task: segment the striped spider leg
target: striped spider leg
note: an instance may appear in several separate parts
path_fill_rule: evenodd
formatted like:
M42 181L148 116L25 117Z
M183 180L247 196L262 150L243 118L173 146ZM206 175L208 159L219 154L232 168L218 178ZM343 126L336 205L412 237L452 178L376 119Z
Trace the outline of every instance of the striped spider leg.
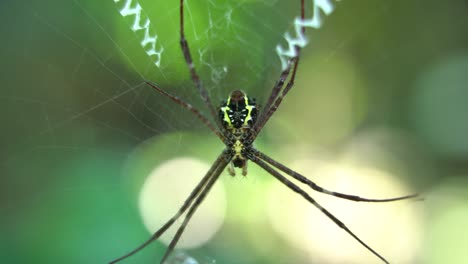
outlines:
M160 263L162 264L166 259L174 248L187 224L195 211L202 202L231 159L232 157L230 153L223 151L214 162L210 169L193 190L189 196L184 202L175 215L170 219L147 240L136 248L128 253L118 258L111 261L110 264L119 262L135 254L156 240L172 226L177 219L189 209L189 211L186 215L183 223L179 228L166 251L164 256Z

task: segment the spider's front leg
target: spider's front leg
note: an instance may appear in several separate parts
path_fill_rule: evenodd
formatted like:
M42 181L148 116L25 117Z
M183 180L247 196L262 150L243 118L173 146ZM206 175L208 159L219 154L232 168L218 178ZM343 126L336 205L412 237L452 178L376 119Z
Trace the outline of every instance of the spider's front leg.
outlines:
M247 176L248 171L247 168L248 162L246 161L242 169L242 174L243 176Z
M231 174L229 175L233 177L237 174L235 174L235 170L232 161L229 166L227 167L228 173Z
M236 176L234 165L232 162L231 162L229 167L227 168L228 172L232 177ZM242 175L245 176L248 174L247 164L249 163L245 162L244 166L242 168Z
M231 162L229 168L228 166L228 171L230 175L234 177L236 175L235 171L235 167L243 169L242 170L242 175L245 176L246 176L248 172L247 165L247 159L244 157L239 155L235 155L235 156Z

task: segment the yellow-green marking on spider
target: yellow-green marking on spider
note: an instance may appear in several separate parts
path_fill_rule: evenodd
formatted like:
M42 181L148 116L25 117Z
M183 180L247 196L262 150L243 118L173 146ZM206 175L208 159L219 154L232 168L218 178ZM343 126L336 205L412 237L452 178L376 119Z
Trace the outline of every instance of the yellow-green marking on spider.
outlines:
M244 146L241 139L246 132L250 129L255 122L257 117L257 111L255 99L248 97L242 90L234 90L229 96L221 105L219 109L219 117L225 129L229 131L234 137L236 139L232 147L235 153L232 161L233 167L243 168L243 174L246 173L246 159L242 153Z
M219 113L219 117L222 122L224 127L229 131L234 134L242 134L244 130L251 127L255 121L257 116L257 112L255 99L248 97L244 92L240 90L232 91L226 101L224 101L220 107Z

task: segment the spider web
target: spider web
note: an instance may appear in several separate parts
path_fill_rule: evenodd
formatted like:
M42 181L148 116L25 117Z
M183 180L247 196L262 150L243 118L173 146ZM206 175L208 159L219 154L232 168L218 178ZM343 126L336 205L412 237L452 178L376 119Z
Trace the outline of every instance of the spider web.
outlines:
M19 28L12 28L11 48L21 43L23 60L31 59L36 64L21 66L35 82L23 81L10 86L24 87L23 89L9 90L3 96L6 105L22 106L25 115L33 107L36 122L32 127L23 127L20 142L5 146L3 159L13 158L17 152L26 151L43 139L44 146L63 146L71 143L61 144L60 135L64 135L63 129L84 123L130 142L137 143L153 135L171 131L203 128L184 109L175 107L173 103L148 88L142 81L151 80L164 89L206 111L190 78L179 46L179 7L177 1L104 1L100 2L75 0L70 2L50 1L23 7L19 4L9 4L8 9L20 8L29 17L16 17L15 24ZM215 104L226 98L227 94L234 89L242 89L263 100L278 77L281 69L281 62L275 49L279 45L287 50L289 44L283 37L289 31L294 35L294 20L300 10L300 6L278 1L209 1L202 4L186 1L186 33L197 70ZM17 127L11 126L7 134L17 132ZM324 2L334 6L335 2L326 0L317 3ZM310 6L314 13L319 10ZM145 33L145 25L150 29ZM109 114L118 118L109 118ZM332 9L324 13L330 14ZM155 39L148 38L148 34Z
M38 212L29 208L37 207L41 210L52 210L51 214L68 214L69 200L85 194L105 206L107 200L102 195L113 198L119 208L126 208L125 191L119 190L122 164L133 148L151 137L170 132L192 131L206 133L206 129L185 110L148 88L143 81L151 80L167 91L186 100L202 110L206 110L190 78L179 46L179 1L159 1L139 0L142 14L151 20L151 34L157 34L155 50L162 51L157 58L148 52L152 44L142 47L141 43L145 36L145 30L134 32L134 15L122 16L123 2L81 0L67 1L50 0L33 2L27 5L19 2L2 1L1 14L10 21L1 25L7 40L2 51L5 56L2 78L5 89L0 98L4 110L2 116L5 126L0 160L3 170L11 179L2 186L2 215L9 215L3 222L4 226L15 226L16 219L23 219L23 225L31 227L16 235L18 243L9 250L11 262L36 262L55 254L47 250L29 257L14 253L17 248L40 248L40 238L28 235L35 228L26 219L37 216ZM282 35L293 28L294 17L299 13L300 6L281 1L263 1L186 1L185 8L186 33L197 70L214 103L218 104L232 89L242 89L260 99L271 89L281 69L281 64L274 48L281 43L286 46ZM93 160L103 160L97 157L105 157L114 167L105 162L107 168L101 168ZM135 216L134 226L142 226L137 214L133 211L121 217ZM76 257L77 262L89 263L96 262L94 258ZM176 139L173 143L174 150L186 151ZM75 207L89 215L89 211L79 202ZM104 243L114 236L107 232L100 241ZM67 262L66 256L56 255L54 261ZM38 230L46 230L39 226L49 220L36 220ZM111 255L115 256L130 247L126 246ZM111 254L96 253L104 260ZM135 7L136 1L130 1L130 9ZM127 207L136 208L133 201ZM20 164L27 164L23 171ZM62 198L66 205L58 203ZM109 219L105 222L120 222ZM71 171L76 170L76 178Z
M137 1L47 0L25 4L18 1L2 1L0 11L5 22L1 23L3 66L0 74L3 88L0 96L2 124L2 147L0 157L3 178L0 193L3 219L2 225L16 230L17 219L21 219L20 224L29 225L28 217L36 217L36 210L50 210L51 215L58 212L48 207L56 205L62 215L70 212L56 202L62 197L80 197L89 195L89 204L96 203L95 210L119 210L122 220L103 218L103 222L125 223L136 212L129 209L121 212L119 208L135 208L134 200L129 201L122 177L122 165L131 151L147 139L167 133L179 132L183 138L183 132L210 133L207 129L188 112L146 86L143 80L150 80L165 90L187 101L208 114L190 78L179 44L179 1L138 0L141 10L139 23L135 24ZM283 35L288 31L292 39L297 37L295 19L300 13L299 1L250 0L200 1L188 0L185 5L185 21L186 35L197 70L215 105L226 97L231 90L242 89L262 103L278 78L283 66L277 52L278 44L287 51L288 43ZM304 56L312 56L321 50L317 65L326 68L336 55L346 51L352 52L370 73L379 72L376 79L392 82L391 70L394 52L391 48L403 39L369 42L367 47L356 46L359 40L366 38L367 32L375 30L372 23L383 17L390 19L392 11L419 10L413 6L427 2L423 1L401 4L390 1L322 1L306 1L306 18L311 20L317 3L332 3L332 10L321 8L320 15L323 21L321 30L307 28L308 45L302 50ZM4 246L11 263L28 263L52 253L46 250L30 257L21 256L19 248L33 249L41 244L40 239L46 232L30 237L27 231L42 229L33 225L18 236L14 245ZM371 120L383 119L389 122L399 122L383 110L391 107L383 98L399 98L399 94L380 94L376 91L372 98L377 100L367 117ZM85 248L105 260L109 255L94 249L96 244L119 238L119 230L109 229L94 243ZM181 140L172 140L172 148L180 153L187 151ZM79 256L77 262L94 263L96 259ZM6 238L17 237L15 231L5 231ZM82 213L93 210L77 202ZM135 226L141 225L137 215L131 219ZM126 2L132 3L126 13L122 14ZM108 162L104 168L98 161L102 158ZM100 233L102 225L89 232ZM297 106L307 112L308 104ZM67 168L76 168L76 174L70 173ZM67 260L65 254L55 260ZM413 25L415 32L423 26ZM408 21L403 20L398 22L405 26ZM66 240L59 236L54 242ZM48 222L49 218L45 217L40 223ZM321 72L317 68L308 72ZM418 43L424 43L421 35ZM160 149L162 155L168 150ZM116 204L107 209L107 204ZM348 23L356 26L349 28Z
M162 99L142 84L142 80L151 80L170 92L179 96L203 109L198 94L189 78L187 67L180 51L178 31L178 2L171 3L152 1L141 1L142 11L152 18L151 29L157 29L157 44L160 54L156 60L148 55L138 44L142 41L141 34L129 30L136 18L131 15L124 18L118 16L118 11L122 6L98 5L89 1L75 1L66 8L87 26L80 38L54 23L51 17L42 15L37 8L34 17L56 38L61 38L64 46L81 50L74 57L67 60L73 65L72 80L77 82L75 86L80 86L80 96L98 98L87 106L81 106L70 116L58 122L51 117L46 118L49 127L40 134L51 134L66 123L82 118L97 116L104 108L115 107L125 114L126 121L146 130L143 136L133 134L125 127L119 129L125 135L140 140L152 134L172 130L184 129L195 126L191 118L181 118L183 109L174 109L172 102ZM229 1L224 2L210 1L199 7L189 1L186 4L186 32L198 72L202 76L203 82L216 104L223 99L233 89L255 90L259 89L268 90L279 71L278 57L273 56L274 47L281 42L282 35L288 28L297 12L298 7L293 11L289 5L269 2ZM84 85L75 79L82 76L79 71L87 71L87 62L115 81L118 85ZM86 39L92 39L97 45L90 46L86 44ZM109 124L109 118L97 118L97 122L102 121ZM132 7L137 1L126 1ZM115 126L109 126L117 130L120 124ZM63 106L70 110L72 106ZM107 10L104 17L102 10ZM58 3L54 8L59 8Z

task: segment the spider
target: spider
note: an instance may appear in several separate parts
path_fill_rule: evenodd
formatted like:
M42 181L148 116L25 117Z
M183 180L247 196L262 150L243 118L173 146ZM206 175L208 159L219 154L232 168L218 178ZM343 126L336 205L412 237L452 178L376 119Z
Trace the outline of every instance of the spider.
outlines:
M281 172L286 174L316 191L340 198L358 202L388 202L406 199L415 198L419 194L413 194L399 197L384 199L374 199L336 192L325 189L299 173L291 169L255 148L253 144L258 134L277 109L286 95L293 87L300 56L290 58L286 69L282 71L271 92L265 105L260 111L254 99L250 97L242 90L234 90L217 110L213 105L207 91L204 87L193 63L188 42L185 37L184 24L184 0L180 0L180 43L182 52L193 82L216 124L212 124L199 110L183 100L165 91L150 81L145 81L148 85L177 104L190 111L225 144L225 148L219 155L203 178L193 190L174 216L170 219L146 241L130 252L110 262L115 263L127 258L138 252L157 239L178 219L188 210L182 223L165 252L160 262L162 264L174 249L189 221L212 187L226 168L231 176L235 176L235 168L240 168L244 176L248 174L247 167L248 160L255 163L287 187L301 196L318 209L369 251L384 262L389 263L386 259L364 242L356 235L342 222L312 198L309 194L287 178ZM301 0L301 18L304 19L304 0ZM300 51L300 47L296 46L297 55ZM305 27L301 31L305 33Z

